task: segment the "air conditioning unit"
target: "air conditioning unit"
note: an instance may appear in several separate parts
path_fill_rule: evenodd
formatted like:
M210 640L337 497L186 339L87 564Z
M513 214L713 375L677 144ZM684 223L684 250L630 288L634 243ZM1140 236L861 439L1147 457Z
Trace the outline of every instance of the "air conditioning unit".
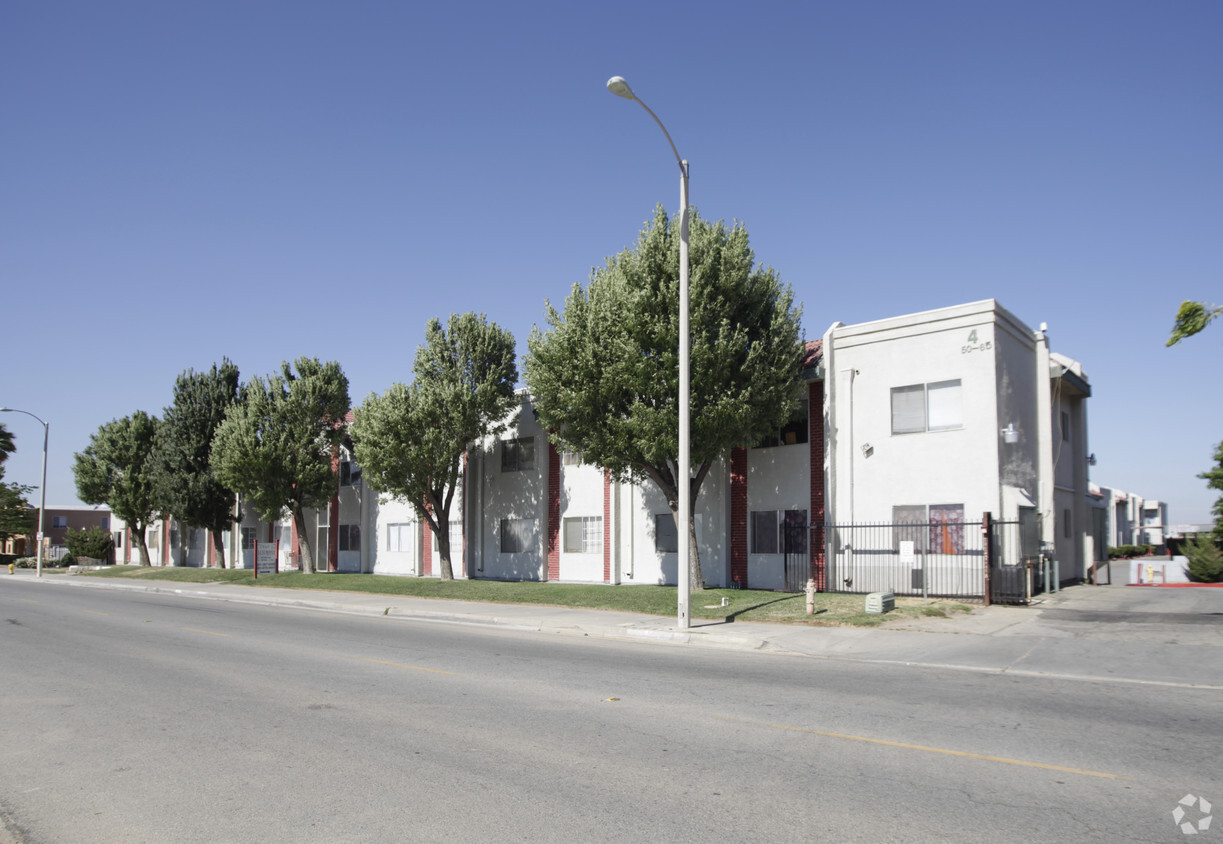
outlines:
M881 614L889 612L895 608L895 597L893 592L879 592L866 595L865 612L869 614Z

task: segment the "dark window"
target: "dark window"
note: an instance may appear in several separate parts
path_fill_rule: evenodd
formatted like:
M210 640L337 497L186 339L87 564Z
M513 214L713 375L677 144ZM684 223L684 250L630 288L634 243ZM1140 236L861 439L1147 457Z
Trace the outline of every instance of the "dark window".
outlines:
M523 438L502 441L502 456L501 467L503 472L531 470L535 468L535 453L534 438Z

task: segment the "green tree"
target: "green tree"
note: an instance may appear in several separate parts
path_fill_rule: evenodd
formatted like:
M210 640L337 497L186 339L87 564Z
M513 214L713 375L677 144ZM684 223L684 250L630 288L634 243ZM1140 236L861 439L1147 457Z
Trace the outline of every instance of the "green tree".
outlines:
M1175 319L1174 327L1166 344L1169 348L1181 340L1201 332L1210 322L1223 313L1223 306L1209 306L1204 303L1186 300L1182 302Z
M10 454L15 452L16 448L13 434L2 424L0 424L0 478L3 477L5 469L4 464Z
M1209 534L1198 534L1181 545L1181 551L1186 557L1188 564L1184 570L1187 577L1194 582L1212 583L1223 581L1223 551Z
M210 461L219 482L250 500L265 521L275 521L287 508L295 522L302 552L302 571L309 573L315 570L305 519L305 509L324 510L338 487L334 458L344 437L345 418L349 410L348 380L337 362L320 363L317 358L299 357L293 365L283 362L280 374L255 379L246 386L244 400L231 405L214 438Z
M372 393L354 415L353 434L356 461L361 465L367 483L376 490L409 501L436 537L443 581L453 579L449 526L452 500L458 483L461 459L468 443L506 429L508 416L516 403L514 388L517 378L514 337L481 314L451 315L447 329L436 318L428 321L425 343L417 348L412 386L395 383L381 396Z
M212 441L216 431L224 420L227 409L239 399L239 370L229 359L224 359L219 367L215 363L208 372L185 371L176 379L173 404L164 409L153 459L156 475L158 497L168 511L189 526L207 529L211 535L219 567L225 568L223 531L233 524L235 493L217 478L211 460Z
M605 266L593 270L586 288L576 284L559 314L549 303L546 310L549 332L536 329L529 337L526 378L542 423L559 446L582 454L585 461L605 467L619 481L644 481L647 478L661 491L675 516L678 528L689 530L691 585L703 588L694 518L686 526L678 526L678 482L686 477L694 503L714 460L728 454L733 446L750 445L783 425L791 416L799 398L800 362L803 354L798 311L791 292L772 268L756 266L747 231L740 223L731 227L702 220L694 211L690 224L691 467L678 467L678 230L660 206L634 247L606 261Z
M75 455L74 474L79 499L88 504L106 504L130 529L138 545L140 565L150 565L145 533L147 528L162 509L158 501L150 459L159 424L158 418L138 410L131 415L102 425L91 437L90 443L84 451Z
M37 511L26 499L26 495L34 488L19 484L0 483L0 545L11 537L31 536L36 533Z
M69 531L65 534L64 543L73 557L78 559L84 557L105 561L109 560L111 551L113 547L113 539L109 530L96 526L75 531Z
M1206 480L1209 488L1223 492L1223 441L1217 445L1214 455L1215 466L1211 469L1198 475L1199 478ZM1212 507L1212 511L1216 518L1213 534L1216 542L1223 543L1223 495L1220 495Z

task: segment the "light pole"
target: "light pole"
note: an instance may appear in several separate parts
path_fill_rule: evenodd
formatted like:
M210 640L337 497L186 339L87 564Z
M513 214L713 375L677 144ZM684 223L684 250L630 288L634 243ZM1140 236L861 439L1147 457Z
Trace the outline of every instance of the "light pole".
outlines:
M38 529L36 539L37 548L36 555L36 576L41 577L45 512L47 453L49 438L49 423L32 413L27 411L4 407L0 407L0 412L17 412L33 417L44 426L44 436L42 470L42 482L40 488L40 501Z
M691 491L690 474L690 342L689 317L689 163L679 156L673 141L662 122L647 105L635 95L624 78L615 75L607 83L607 87L615 95L638 102L655 121L666 136L681 171L680 191L679 320L679 373L678 406L679 422L676 482L678 497L678 628L685 629L689 628Z

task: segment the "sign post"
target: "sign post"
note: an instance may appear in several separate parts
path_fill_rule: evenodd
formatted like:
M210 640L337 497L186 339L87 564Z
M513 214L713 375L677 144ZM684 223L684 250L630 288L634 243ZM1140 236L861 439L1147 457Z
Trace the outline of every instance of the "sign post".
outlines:
M255 567L254 576L256 580L260 573L267 574L273 574L278 573L278 552L279 540L272 542L261 543L256 540L255 547Z

